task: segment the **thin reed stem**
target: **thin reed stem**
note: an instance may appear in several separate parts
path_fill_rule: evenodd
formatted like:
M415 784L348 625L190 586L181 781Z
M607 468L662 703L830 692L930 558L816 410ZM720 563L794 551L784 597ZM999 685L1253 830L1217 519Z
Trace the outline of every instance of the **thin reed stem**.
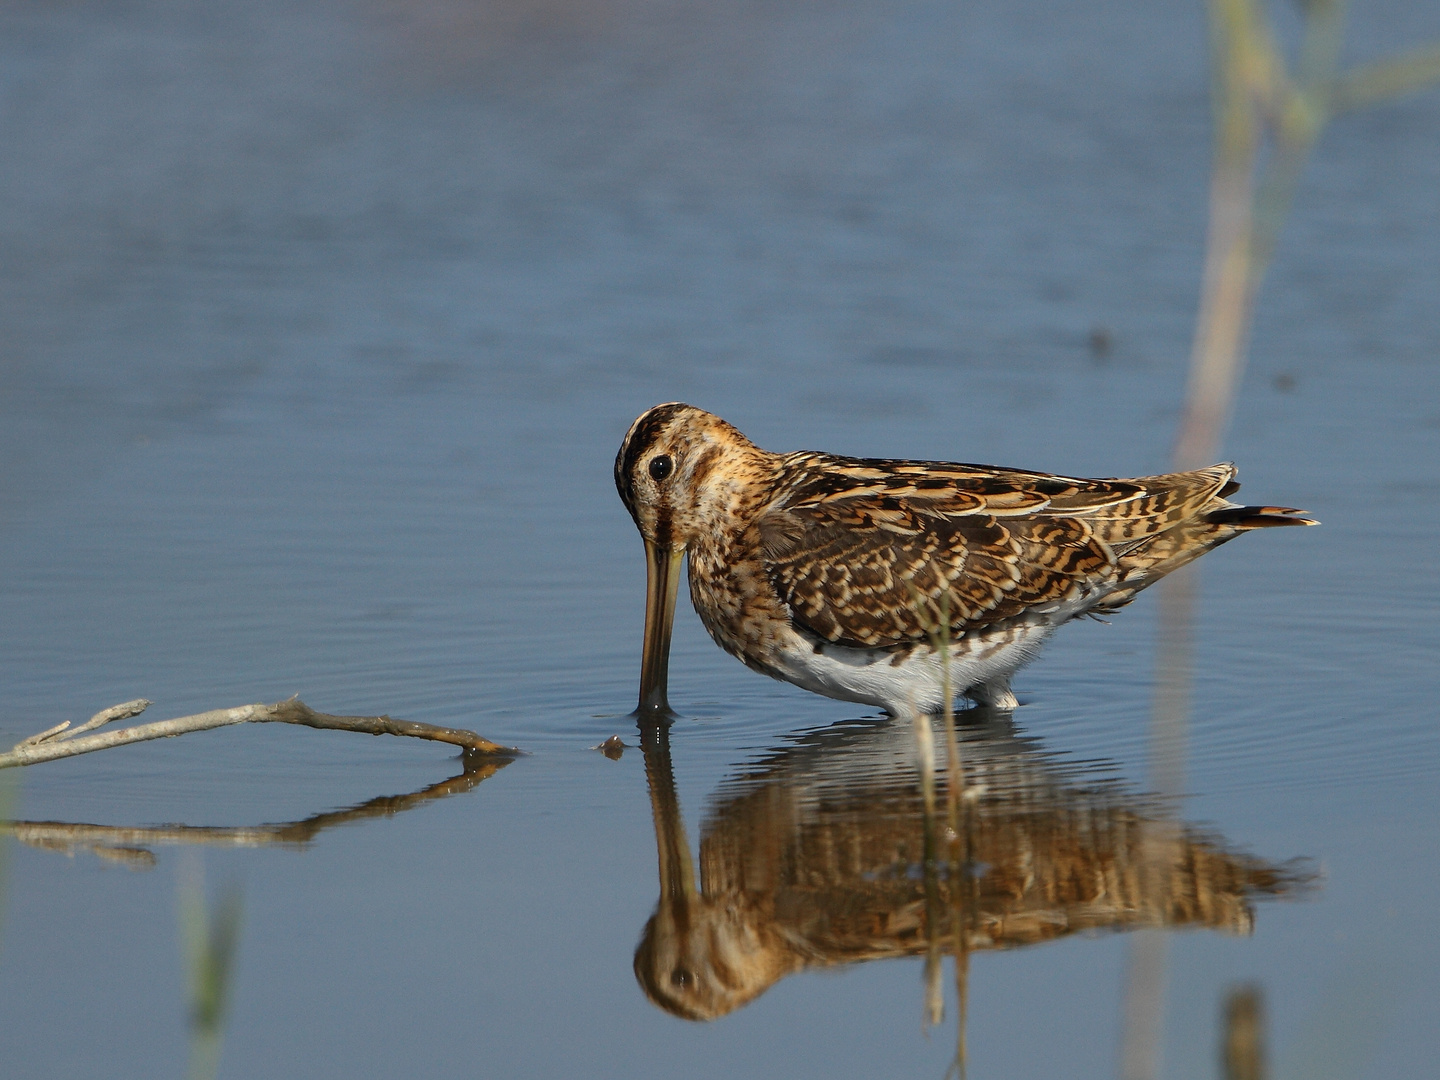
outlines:
M1292 78L1258 0L1209 0L1215 137L1204 275L1185 398L1173 456L1176 469L1203 468L1216 460L1243 374L1257 295L1306 161L1331 115L1418 89L1440 80L1440 46L1426 47L1397 59L1338 73L1347 0L1309 0L1304 6L1302 41ZM1193 568L1175 573L1162 585L1156 683L1150 753L1151 782L1156 792L1175 799L1183 790L1190 700L1196 587ZM1127 1080L1151 1080L1160 1073L1165 975L1165 939L1147 932L1134 938L1123 1029L1120 1073Z

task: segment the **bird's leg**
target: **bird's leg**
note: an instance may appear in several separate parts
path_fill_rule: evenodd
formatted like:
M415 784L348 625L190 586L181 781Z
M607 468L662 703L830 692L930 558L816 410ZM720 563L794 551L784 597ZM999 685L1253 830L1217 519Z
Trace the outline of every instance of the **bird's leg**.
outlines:
M1011 711L1018 707L1019 703L1011 688L1009 675L1000 675L968 689L965 693L979 704L1000 711Z

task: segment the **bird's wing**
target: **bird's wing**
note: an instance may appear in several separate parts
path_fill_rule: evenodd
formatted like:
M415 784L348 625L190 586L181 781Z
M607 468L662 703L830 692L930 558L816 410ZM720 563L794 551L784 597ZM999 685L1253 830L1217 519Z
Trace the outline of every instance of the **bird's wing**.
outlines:
M877 647L921 641L947 623L953 634L1033 611L1043 611L1089 593L1114 587L1123 555L1210 505L1234 472L1230 467L1134 480L1084 480L979 466L837 458L803 453L787 458L786 494L756 519L768 576L797 623L828 642L860 647Z

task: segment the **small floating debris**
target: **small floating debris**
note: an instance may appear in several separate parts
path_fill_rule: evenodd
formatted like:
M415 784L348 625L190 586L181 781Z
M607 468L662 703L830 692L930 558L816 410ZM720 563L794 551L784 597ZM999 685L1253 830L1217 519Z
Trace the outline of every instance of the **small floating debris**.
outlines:
M601 743L590 748L601 753L610 760L619 760L623 755L626 745L619 735L612 735Z

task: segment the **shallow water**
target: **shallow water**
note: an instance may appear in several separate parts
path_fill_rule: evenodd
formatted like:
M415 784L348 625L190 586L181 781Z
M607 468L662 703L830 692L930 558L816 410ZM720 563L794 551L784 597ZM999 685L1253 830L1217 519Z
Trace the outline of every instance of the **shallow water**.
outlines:
M668 746L644 751L632 720L643 598L642 551L609 474L629 420L658 400L685 399L724 415L764 447L985 461L1092 476L1159 471L1169 455L1201 260L1209 135L1200 15L1146 5L746 4L336 3L9 6L0 18L0 597L1 743L142 695L156 718L298 694L315 708L463 726L530 752L492 775L458 780L462 763L434 745L265 725L192 735L12 772L12 819L122 827L299 825L251 848L231 834L35 832L7 843L0 941L0 1020L8 1075L55 1077L181 1074L189 1040L176 885L194 855L213 890L238 882L244 913L220 1075L858 1075L943 1075L955 1049L952 975L943 1025L924 1033L924 947L916 948L915 795L904 728L754 675L714 648L688 610L677 618ZM1262 984L1279 1076L1421 1076L1440 1050L1440 944L1431 911L1437 880L1440 414L1440 98L1433 93L1335 124L1308 175L1263 297L1244 394L1226 446L1253 501L1305 506L1325 526L1250 536L1206 558L1181 836L1211 860L1314 878L1305 889L1191 883L1228 913L1170 937L1165 1075L1212 1077L1217 1008L1230 983ZM1119 840L1160 815L1144 794L1155 606L1148 595L1110 623L1068 626L1020 677L1014 727L967 726L967 760L994 784L976 805L991 842L1108 881L1128 867ZM1066 908L1042 875L975 909L992 921L968 962L970 1076L1112 1076L1129 937L1156 899ZM657 823L671 853L688 848L707 912L739 894L779 918L745 925L771 945L763 993L707 1024L678 1019L646 1000L633 959L657 904ZM1440 36L1434 13L1390 3L1355 11L1356 59ZM987 854L965 879L1003 894L1010 867ZM840 909L869 917L866 953L837 930ZM615 762L589 749L616 733L631 747ZM1052 930L1008 939L993 920ZM825 876L819 849L854 852Z

